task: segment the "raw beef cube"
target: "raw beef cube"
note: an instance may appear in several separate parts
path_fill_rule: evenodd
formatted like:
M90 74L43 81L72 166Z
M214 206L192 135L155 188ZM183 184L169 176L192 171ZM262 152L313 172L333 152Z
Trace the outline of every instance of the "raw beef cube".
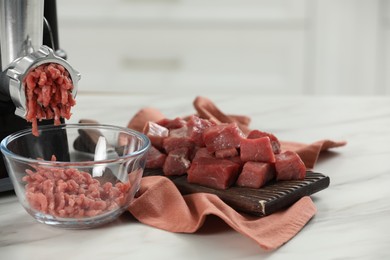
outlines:
M180 128L186 125L186 121L183 119L179 117L178 117L174 119L169 119L165 118L156 122L158 124L167 128L171 130L171 129L175 129Z
M189 154L189 149L186 147L182 147L171 151L168 155L165 161L163 168L164 175L168 176L177 175L182 175L186 173L189 168L191 164L191 163L188 158Z
M187 123L188 129L188 135L194 142L197 146L205 146L203 138L203 134L204 130L215 124L215 123L205 119L199 118L198 116L192 115L189 119Z
M202 147L198 148L195 154L195 155L192 160L194 161L200 158L205 158L203 157L210 158L214 158L214 157L213 153L210 153L207 149L206 147Z
M236 148L226 148L228 149L218 150L215 152L215 157L218 158L227 158L234 157L238 155L238 152Z
M195 145L193 141L190 138L186 137L168 137L163 140L163 147L167 154L174 150L178 148L186 147L187 148L191 151L194 149Z
M188 137L188 128L185 124L185 126L179 128L171 129L169 132L169 137Z
M261 130L253 130L248 134L247 138L250 139L256 139L262 137L267 136L270 138L272 147L274 153L277 154L281 152L281 146L279 141L277 137L274 135L270 133L259 131Z
M167 155L163 153L161 153L158 149L153 146L151 146L148 152L146 159L146 168L153 169L155 169L162 168L165 162Z
M225 158L225 159L233 162L239 165L240 165L240 170L241 168L244 164L245 162L242 161L239 155L236 156L227 158Z
M164 150L168 153L173 150L178 148L185 147L189 148L191 154L195 146L195 143L187 136L188 129L186 125L179 128L175 128L170 130L169 133L169 137L165 138L163 141L163 146Z
M161 149L163 144L163 140L169 135L169 131L168 129L153 122L150 121L145 124L145 125L143 132L150 140L153 146L157 147L157 148Z
M226 189L230 187L236 180L238 175L240 166L237 164L231 161L223 159L211 158L204 158L199 158L195 161L193 161L190 168L187 172L188 174L187 181L190 183L197 184L217 189Z
M276 172L276 179L279 180L302 180L305 178L306 174L306 168L303 162L297 153L296 153L292 151L287 151L282 153L275 155L276 160L275 164Z
M239 165L239 174L242 171L243 165L246 163L242 161L239 155L236 156L232 157L225 158L223 159L228 160Z
M275 156L273 152L270 140L270 138L266 136L267 137L263 137L255 139L243 139L241 140L240 149L240 154L241 160L245 162L248 161L267 162L274 163L275 161Z
M239 128L236 123L231 123L229 124L223 124L212 126L206 129L203 134L203 139L207 148L210 152L214 152L218 150L221 150L229 148L238 148L240 145L241 139L245 138L244 134Z
M250 161L245 163L241 172L235 184L242 187L255 188L259 188L265 185L269 181L274 178L275 172L274 165L269 163L255 162Z

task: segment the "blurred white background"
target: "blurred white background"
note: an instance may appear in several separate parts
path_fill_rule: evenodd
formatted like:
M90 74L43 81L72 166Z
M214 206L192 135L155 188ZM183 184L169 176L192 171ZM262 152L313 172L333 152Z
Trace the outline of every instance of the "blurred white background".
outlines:
M266 95L390 95L390 0L82 0L57 0L59 21L60 45L68 54L69 61L83 75L78 88L83 92L156 93L192 93L197 96L223 92L236 93L262 93Z

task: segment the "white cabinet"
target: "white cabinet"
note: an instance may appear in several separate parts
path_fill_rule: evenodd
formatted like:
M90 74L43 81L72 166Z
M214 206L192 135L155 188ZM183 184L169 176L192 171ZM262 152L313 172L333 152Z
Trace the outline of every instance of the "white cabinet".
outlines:
M206 29L156 28L145 30L130 28L88 28L73 28L70 33L74 36L76 48L67 48L65 40L63 45L69 53L69 61L82 72L83 76L80 87L93 85L95 91L167 92L183 92L203 93L225 91L262 91L268 93L293 93L301 90L303 81L304 37L303 33L282 32L276 31L264 32L251 29L239 31Z
M384 22L387 0L179 0L57 0L61 48L65 49L73 66L81 72L82 76L79 86L80 91L150 93L162 92L175 94L190 93L201 95L224 92L239 93L257 93L286 95L307 94L319 95L326 94L384 94L390 91L390 84L385 72L389 70L386 43L389 33Z
M59 0L58 8L61 47L67 51L70 62L81 72L80 91L140 92L145 93L153 92L190 93L199 94L218 93L222 91L235 92L259 92L267 94L292 94L304 91L305 43L306 8L305 1L299 0L290 1L228 0L198 1L162 0L72 1Z

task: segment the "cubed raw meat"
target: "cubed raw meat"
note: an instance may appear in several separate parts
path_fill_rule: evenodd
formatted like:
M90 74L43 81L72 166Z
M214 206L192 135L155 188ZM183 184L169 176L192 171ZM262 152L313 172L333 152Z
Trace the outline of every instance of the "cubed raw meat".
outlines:
M238 175L240 166L237 164L231 161L223 159L211 158L204 158L199 158L195 161L193 161L190 168L187 172L188 174L187 181L190 183L197 184L217 189L226 189L230 187L236 180Z
M162 168L165 162L167 155L161 152L156 148L153 146L151 146L148 152L146 159L146 168L153 169L157 169Z
M214 158L214 157L213 153L210 153L207 149L206 147L201 147L199 148L198 148L195 154L195 155L192 160L194 161L198 159L199 158L205 158L203 157L210 158Z
M269 181L274 178L275 174L274 164L259 162L254 162L250 161L245 163L241 172L237 179L236 184L238 186L252 188L259 188L265 185Z
M296 153L292 151L287 151L282 153L275 155L276 160L275 164L276 172L276 179L279 180L302 180L305 178L306 174L306 168L303 162L297 153Z
M189 149L186 147L182 147L171 151L166 158L163 168L164 175L168 176L177 175L182 175L186 173L189 168L191 164L190 160L188 159L189 153Z
M212 126L206 129L203 134L203 139L207 148L210 152L214 152L218 150L221 150L229 148L238 148L240 145L241 139L245 138L244 134L239 128L236 123L231 123L229 124L223 124Z
M190 151L191 152L193 148L194 150L195 145L193 141L190 138L186 137L168 137L163 140L163 147L167 154L174 150L178 148L187 147Z
M215 123L205 119L199 118L198 116L192 115L189 119L187 123L188 131L188 136L189 136L191 140L193 140L196 145L202 147L200 146L205 146L203 138L203 134L204 130L215 124Z
M179 117L178 117L174 119L169 119L165 118L158 121L156 123L169 129L169 130L174 129L180 128L186 125L186 121L183 119Z
M150 121L145 124L143 131L143 132L150 140L153 146L154 146L160 149L162 148L163 142L164 139L169 136L169 130L165 127L159 125L159 124Z
M240 169L241 169L245 162L242 161L239 155L237 155L237 156L226 158L225 159L233 162L239 165L240 165Z
M171 129L169 132L169 137L188 137L190 139L188 135L188 128L185 124L185 126L179 128Z
M228 149L218 150L215 152L215 157L218 158L227 158L234 157L238 155L238 152L236 148L226 148Z
M268 136L270 139L272 147L274 153L277 154L281 152L281 146L279 141L277 137L274 135L270 133L265 132L258 130L251 130L253 131L249 132L247 138L250 139L256 139L261 137Z
M245 162L248 161L266 162L273 163L275 162L275 156L273 152L270 140L271 139L267 136L255 139L243 139L241 140L240 149L240 154L241 160Z

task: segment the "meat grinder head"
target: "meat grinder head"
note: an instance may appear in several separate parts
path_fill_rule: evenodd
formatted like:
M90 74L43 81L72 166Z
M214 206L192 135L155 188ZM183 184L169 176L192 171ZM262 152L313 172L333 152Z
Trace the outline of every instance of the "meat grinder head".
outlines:
M50 46L42 45L43 41L44 28L49 26L49 31L53 31L44 16L44 10L45 4L44 0L0 0L0 41L1 51L0 98L0 102L7 102L14 105L16 115L23 118L26 116L26 101L25 88L23 83L25 77L29 71L45 63L56 63L63 66L68 72L72 81L73 87L72 94L74 98L77 93L77 86L80 79L80 74L64 59L57 54ZM55 42L51 47L55 47ZM53 41L53 34L51 38Z

